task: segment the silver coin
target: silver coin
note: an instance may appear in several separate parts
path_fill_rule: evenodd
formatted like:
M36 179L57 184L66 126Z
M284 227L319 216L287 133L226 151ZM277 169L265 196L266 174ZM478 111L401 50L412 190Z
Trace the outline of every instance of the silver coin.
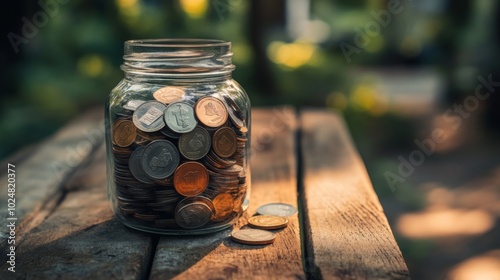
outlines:
M166 109L164 113L164 120L169 128L173 131L179 133L186 133L192 131L196 127L197 123L196 119L195 119L193 107L186 103L182 102L176 102L170 104Z
M203 128L198 126L190 132L182 135L179 139L178 145L180 153L186 158L192 160L197 160L202 158L209 152L211 145L211 138L209 133Z
M163 179L168 177L173 174L175 170L179 164L180 158L179 154L174 144L166 140L155 140L146 146L142 156L141 163L144 170L149 177L156 179Z
M257 213L263 215L272 215L276 216L287 217L293 215L297 213L297 209L293 206L289 204L281 203L270 203L261 206L257 209Z
M145 147L141 147L137 149L131 154L129 161L129 167L130 171L135 178L139 181L143 183L149 184L153 184L154 182L146 173L143 168L142 165L141 161Z
M163 117L164 112L167 106L162 103L157 101L148 101L139 106L135 111L132 119L135 126L142 131L147 132L154 132L158 131L164 127L165 123Z
M204 203L200 202L195 202L186 205L177 210L175 214L175 220L179 226L190 229L197 228L201 227L209 222L213 214L211 208Z

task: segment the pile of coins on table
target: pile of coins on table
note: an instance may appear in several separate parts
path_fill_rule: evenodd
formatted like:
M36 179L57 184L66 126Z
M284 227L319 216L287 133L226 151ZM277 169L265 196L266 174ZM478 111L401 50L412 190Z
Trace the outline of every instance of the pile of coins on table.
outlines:
M114 171L116 210L123 214L123 218L136 224L163 229L196 229L230 222L242 212L241 206L245 197L248 182L245 168L248 133L245 116L236 103L229 95L215 94L186 98L183 88L168 86L155 91L153 96L156 100L129 100L118 110L111 110L112 127L111 134Z
M297 209L291 205L283 203L270 203L260 206L257 210L258 215L252 217L248 220L248 224L253 228L246 228L235 231L231 234L232 239L238 243L250 245L261 245L272 244L277 235L269 230L283 229L288 225L288 221L287 217L291 216L297 213Z

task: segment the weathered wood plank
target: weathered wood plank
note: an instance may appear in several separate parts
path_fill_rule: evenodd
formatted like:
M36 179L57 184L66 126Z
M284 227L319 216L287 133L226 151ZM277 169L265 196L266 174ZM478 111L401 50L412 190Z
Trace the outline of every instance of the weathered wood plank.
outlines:
M140 279L147 276L152 247L152 236L125 227L114 217L107 199L106 185L104 145L101 145L86 165L78 169L67 182L65 187L69 190L62 202L46 220L27 234L24 241L17 250L16 273L8 272L6 263L0 267L0 279L54 279L58 278L71 279Z
M185 279L305 279L302 263L300 247L300 232L297 216L292 216L288 228L277 232L277 237L274 244L266 246L258 246L240 245L230 240L231 229L214 234L196 237L162 237L159 242L151 273L151 279L165 279L170 278ZM277 108L268 110L258 109L253 111L252 142L251 146L253 153L251 158L252 176L251 202L246 214L235 228L245 225L247 218L255 213L258 206L270 202L281 202L297 205L295 143L294 136L296 116L292 110L283 108Z
M406 265L369 179L362 161L356 151L340 117L332 113L311 110L301 113L302 134L301 141L302 153L304 205L306 256L306 267L313 276L320 276L325 279L408 279L409 275Z
M7 162L16 165L16 198L15 217L17 217L16 226L16 246L21 243L24 235L46 218L57 204L62 196L62 187L69 174L85 161L97 145L101 143L104 136L103 113L103 107L92 109L68 124L47 140L33 148L28 146L28 155L24 155L22 160L19 164L14 160ZM3 176L1 176L0 181L5 183L0 184L0 220L6 221L7 215L7 178L5 174L7 167L6 164L2 169ZM0 262L4 264L6 257L8 230L4 225L0 230Z

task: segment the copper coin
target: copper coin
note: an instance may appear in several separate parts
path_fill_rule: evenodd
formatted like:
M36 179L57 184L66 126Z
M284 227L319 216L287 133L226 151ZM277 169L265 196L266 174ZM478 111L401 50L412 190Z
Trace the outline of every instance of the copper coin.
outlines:
M270 244L274 242L276 235L269 231L257 229L241 229L241 230L233 232L231 236L233 240L239 243L251 245L261 245Z
M174 186L178 193L184 196L195 196L201 193L205 190L208 185L209 177L208 172L205 167L201 164L197 162L187 162L180 165L177 169L174 174Z
M285 217L269 215L260 215L252 217L248 220L249 225L256 228L265 229L277 229L286 227L288 223L288 219Z
M236 135L232 128L224 127L216 131L213 137L212 146L216 154L222 157L229 157L233 155L237 148L237 142Z
M223 102L218 99L214 97L203 97L198 100L195 106L195 112L199 120L205 125L209 127L218 127L223 125L227 121L228 117L228 113L226 108Z
M132 121L124 120L116 123L116 127L114 127L113 136L113 141L117 146L121 147L125 147L129 146L133 143L136 138L136 129Z
M234 202L233 198L230 194L226 193L223 193L218 195L213 199L213 203L215 208L215 215L214 220L218 220L223 219L232 213L234 206Z
M185 92L182 88L178 87L170 86L166 86L168 87L164 87L157 90L153 93L153 97L157 100L164 103L168 104L182 100L185 94Z

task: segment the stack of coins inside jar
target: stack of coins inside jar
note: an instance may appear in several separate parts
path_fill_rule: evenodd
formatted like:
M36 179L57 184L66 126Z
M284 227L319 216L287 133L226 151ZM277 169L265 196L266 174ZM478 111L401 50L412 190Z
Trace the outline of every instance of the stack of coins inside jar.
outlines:
M115 187L113 195L116 215L135 226L139 225L162 229L196 229L228 224L241 215L243 202L247 193L246 154L248 132L246 116L232 97L224 92L198 95L194 94L186 94L186 88L168 86L155 90L150 100L126 100L123 105L110 111L114 183Z

